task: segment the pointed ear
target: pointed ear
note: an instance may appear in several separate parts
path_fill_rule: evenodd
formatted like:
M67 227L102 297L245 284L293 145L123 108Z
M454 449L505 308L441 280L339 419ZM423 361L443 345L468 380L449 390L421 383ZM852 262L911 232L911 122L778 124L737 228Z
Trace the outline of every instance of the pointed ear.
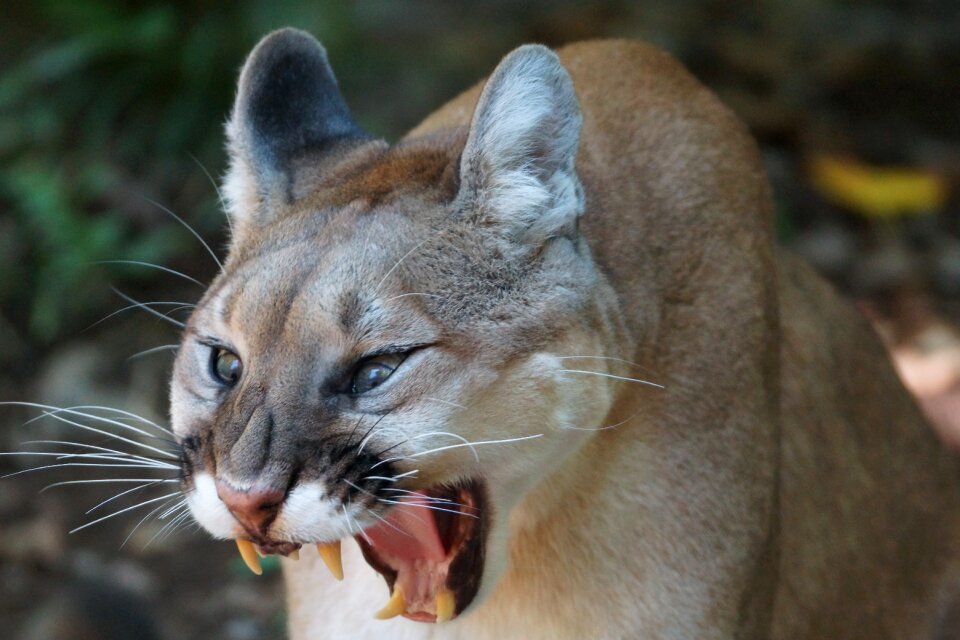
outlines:
M292 164L304 156L327 153L370 138L355 122L340 91L323 47L308 33L293 29L282 29L265 36L250 54L240 75L236 100L227 128L230 158L230 169L224 181L223 190L235 228L267 223L274 208L270 204L290 199Z
M583 206L583 191L575 171L575 162L582 120L571 78L554 52L540 45L525 45L510 53L498 66L487 82L476 107L460 165L461 190L458 196L462 211L471 212L486 226L492 225L511 238L525 244L541 244L550 237L573 233Z

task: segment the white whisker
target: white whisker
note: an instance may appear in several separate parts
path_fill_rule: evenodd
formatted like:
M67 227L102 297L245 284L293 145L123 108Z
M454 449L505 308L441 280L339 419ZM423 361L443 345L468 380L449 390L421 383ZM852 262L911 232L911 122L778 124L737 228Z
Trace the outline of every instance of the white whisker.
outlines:
M624 424L638 415L641 412L635 412L634 414L617 423L610 425L606 425L602 427L590 428L571 426L564 426L560 428L571 430L580 431L602 431L614 429Z
M474 443L472 443L462 436L448 432L430 432L428 433L420 434L411 438L411 440L416 440L427 437L434 436L445 436L460 440L463 444L465 446L471 447L471 451L473 454L477 463L480 462L479 456L474 446Z
M208 244L193 227L168 208L157 202L148 198L144 198L149 202L153 204L171 216L189 231L203 246L216 263L221 273L224 272L223 264Z
M67 411L72 410L95 410L110 411L130 418L154 427L159 430L172 436L172 431L148 419L128 411L111 407L95 405L78 405L57 410ZM91 414L84 414L93 418L104 419L99 416ZM50 409L55 409L55 407L46 407Z
M603 360L619 362L646 371L650 371L650 369L639 364L622 358L606 356L575 355L577 356L558 356L555 358L559 360L574 359L582 359Z
M386 504L401 505L412 507L422 508L437 511L446 512L458 515L474 518L478 518L477 515L462 512L458 510L423 504L400 500L392 500L384 498L378 498L379 501Z
M137 427L121 422L100 416L90 414L67 408L60 408L35 403L21 402L0 402L0 406L5 405L11 405L22 406L40 409L44 415L30 420L24 424L29 424L42 417L50 417L81 429L93 432L140 447L150 450L172 459L178 459L179 456L171 452L106 431L87 425L68 420L58 414L63 413L79 416L105 423L127 430L152 439L158 439L157 437Z
M166 507L166 505L174 498L169 498L168 500L162 503L157 507L152 510L141 519L131 530L120 545L121 550L123 548L138 529L152 516ZM185 497L180 502L186 505L186 499Z
M176 468L176 466L147 457L95 445L71 441L51 440L33 440L20 443L23 445L46 444L51 444L77 447L125 457L129 459L138 460L153 464L161 464L168 468L171 467ZM76 452L32 452L26 451L21 453L28 455L32 453L41 453L66 456L72 455Z
M198 286L206 288L206 285L198 280L186 274L164 266L137 260L108 260L95 262L92 264L123 264L143 266L163 271L182 278L198 285Z
M232 237L234 236L234 228L232 218L227 212L227 208L221 191L218 185L206 167L202 164L198 158L188 153L192 160L196 163L206 176L215 190L220 206L225 218Z
M426 495L420 492L389 487L383 487L381 491L389 491L406 494L397 498L402 501L406 495L412 498L420 498L428 502L460 507L464 509L475 510L479 509L450 499Z
M481 445L506 444L534 439L542 437L544 434L537 434L513 438L494 440L468 442L464 444L459 444L449 445L411 454L407 457L415 458L442 451L468 446L472 448Z
M168 451L110 432L77 422L73 421L51 412L43 412L48 416L62 422L76 427L80 429L106 436L112 439L117 440L151 451L169 459L178 460L179 456ZM138 432L139 430L129 425L125 425L130 429ZM147 437L155 437L143 432L143 435Z
M143 469L157 468L141 464L111 464L79 463L71 462L69 463L61 463L50 465L46 465L18 471L1 476L0 479L8 478L27 473L49 469L72 467L110 468L112 469L129 468Z
M88 514L109 503L124 496L139 490L158 484L161 481L153 481L125 490L109 498L104 500L86 511L85 514Z
M146 302L127 305L109 314L85 328L84 331L91 329L108 320L126 311L134 309L147 309L152 305L161 306L175 306L178 307L166 314L160 314L163 318L173 321L168 315L182 308L196 306L177 301L158 301L154 302ZM155 315L160 313L155 310L149 309Z
M665 388L663 385L642 379L615 375L594 371L581 370L559 369L557 373L575 373L605 377L618 380L638 383L661 389Z
M371 509L366 509L367 513L375 518L379 520L384 524L388 526L398 532L408 537L412 537L411 534L401 529L394 525Z
M177 492L151 499L120 510L107 515L69 531L70 534L83 530L98 523L130 511L165 499L169 499L181 494L178 492Z
M153 309L145 303L142 303L130 297L113 287L110 288L122 298L131 303L134 307L138 307L150 314L161 319L171 323L180 328L185 328L185 323L173 319ZM108 318L105 318L90 326L92 327Z
M173 344L169 345L164 345L144 350L136 353L128 357L126 361L129 361L155 353L166 351L175 351L179 349L179 344Z
M431 297L433 298L444 299L444 297L440 295L434 294L423 293L415 292L411 292L393 296L384 300L387 302L409 296Z
M142 468L159 469L177 469L178 467L164 463L147 459L143 460L127 456L102 453L79 453L57 452L25 451L17 451L15 452L0 452L0 456L49 457L54 457L58 460L74 458L81 458L129 463L138 463L135 465Z
M374 296L378 293L382 285L387 279L401 264L404 260L429 241L432 239L428 238L419 243L403 255L383 277L374 290Z
M50 484L41 489L40 493L59 486L86 484L113 483L130 483L153 482L158 484L171 483L179 483L178 479L161 479L139 478L130 479L126 478L120 479L100 479L63 481Z

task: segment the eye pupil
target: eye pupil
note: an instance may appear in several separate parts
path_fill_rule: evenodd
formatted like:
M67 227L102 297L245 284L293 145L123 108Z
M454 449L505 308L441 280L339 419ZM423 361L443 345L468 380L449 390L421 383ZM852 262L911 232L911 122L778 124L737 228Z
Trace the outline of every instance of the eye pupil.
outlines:
M218 381L229 386L233 386L240 378L242 374L242 363L237 355L225 349L219 349L215 351L214 371L214 375Z

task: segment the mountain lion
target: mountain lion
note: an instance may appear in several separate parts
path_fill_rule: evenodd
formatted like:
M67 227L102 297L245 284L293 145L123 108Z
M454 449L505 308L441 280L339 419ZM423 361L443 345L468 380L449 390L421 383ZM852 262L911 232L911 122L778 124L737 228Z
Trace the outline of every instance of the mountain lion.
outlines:
M774 245L770 195L755 145L742 124L672 58L649 45L626 41L584 42L553 51L526 45L509 54L486 81L444 106L393 146L359 129L340 93L322 47L306 33L283 29L264 38L245 63L228 129L231 164L224 186L233 232L228 260L187 324L172 380L172 424L183 451L182 486L195 519L214 536L235 540L251 568L258 569L258 553L283 555L292 638L675 638L882 639L955 637L960 537L960 467L941 447L900 384L867 323L802 263Z

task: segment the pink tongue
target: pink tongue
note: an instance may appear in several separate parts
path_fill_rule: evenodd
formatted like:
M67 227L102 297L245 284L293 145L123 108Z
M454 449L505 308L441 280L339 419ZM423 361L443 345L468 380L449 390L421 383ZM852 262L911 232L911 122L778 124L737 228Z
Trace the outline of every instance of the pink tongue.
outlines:
M388 555L407 560L423 558L436 562L442 561L447 556L434 519L429 508L429 503L421 497L410 496L402 499L403 504L394 506L386 516L386 521L364 530L374 548Z

